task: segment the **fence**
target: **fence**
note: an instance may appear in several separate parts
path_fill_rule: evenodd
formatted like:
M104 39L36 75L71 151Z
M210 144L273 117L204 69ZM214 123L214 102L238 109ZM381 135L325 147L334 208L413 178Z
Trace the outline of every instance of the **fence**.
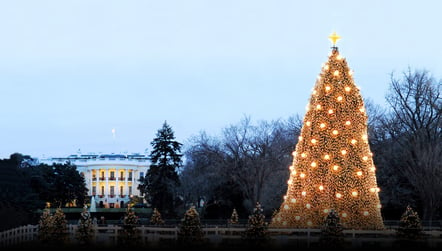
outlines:
M344 238L355 246L361 246L365 243L378 242L382 242L384 246L391 246L397 231L393 228L382 230L354 230L352 229L344 230ZM320 237L320 229L292 229L268 228L269 235L280 243L287 243L302 240L307 246L318 241ZM9 230L0 232L0 247L4 247L33 241L37 241L38 229L38 225L26 225ZM157 243L161 241L176 240L178 236L178 226L166 226L162 227L145 225L141 225L137 227L140 231L141 243ZM231 240L240 239L245 229L243 225L237 226L211 226L202 228L206 238L212 243L220 243L227 240ZM94 243L100 245L113 245L117 244L118 236L122 229L121 225L95 225ZM436 230L424 230L428 247L442 247L442 232L440 228ZM76 243L75 235L77 227L75 224L69 224L68 229L69 243Z

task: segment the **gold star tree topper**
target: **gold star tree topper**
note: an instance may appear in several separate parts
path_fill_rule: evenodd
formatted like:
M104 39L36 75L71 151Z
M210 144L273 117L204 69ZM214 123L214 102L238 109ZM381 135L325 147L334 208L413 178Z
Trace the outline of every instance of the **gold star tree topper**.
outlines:
M334 32L327 38L329 38L333 45L334 46L336 46L337 41L341 39L342 38L338 35L336 34L338 33Z

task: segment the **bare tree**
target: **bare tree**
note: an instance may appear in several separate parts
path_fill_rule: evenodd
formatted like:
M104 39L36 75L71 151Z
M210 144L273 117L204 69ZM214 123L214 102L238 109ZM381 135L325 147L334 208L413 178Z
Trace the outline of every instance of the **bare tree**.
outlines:
M220 148L220 144L219 140L213 137L210 137L203 131L197 135L190 138L186 145L186 149L184 153L185 157L184 170L180 173L181 185L181 191L184 197L184 200L189 204L193 204L199 206L204 206L199 204L200 201L206 201L210 198L214 198L214 187L218 187L224 182L219 175L219 171L224 165L224 153ZM185 205L186 210L191 205Z
M387 137L391 138L397 159L396 162L396 171L404 174L419 194L423 212L423 220L429 220L433 219L434 215L440 207L442 195L442 128L442 110L441 81L437 82L431 77L427 71L417 71L413 72L409 69L408 71L403 73L403 79L397 79L391 74L391 83L389 92L386 97L387 101L390 106L391 111L388 117L384 122L384 126L388 129Z
M274 188L286 183L286 178L291 157L291 152L294 147L294 137L290 137L288 132L281 121L274 121L270 122L262 121L256 125L251 124L249 118L245 118L241 123L239 127L235 126L230 127L225 130L224 147L228 153L230 164L228 167L230 178L236 181L244 195L246 207L252 209L257 201L267 203L275 197L273 193L265 193L269 187ZM285 177L284 181L280 183L280 177Z
M263 120L256 124L252 124L250 117L245 117L238 124L227 127L223 130L220 139L211 138L203 133L192 139L191 145L186 152L186 158L187 162L183 171L182 178L192 179L195 188L187 188L188 194L198 191L206 197L216 197L218 192L230 193L229 196L240 196L242 205L230 205L234 207L241 206L250 211L257 201L266 204L266 208L271 208L273 204L278 207L282 196L285 191L288 174L288 166L291 160L291 153L294 149L301 124L299 119L290 118L286 121L280 120L268 122ZM222 186L230 186L234 191L223 190Z
M406 205L410 204L415 204L416 199L415 190L411 185L407 177L403 172L399 171L397 167L402 167L402 152L394 142L391 137L391 132L399 131L400 123L391 123L390 119L391 115L387 112L386 108L376 104L371 99L365 99L364 102L368 117L368 132L370 147L373 153L374 164L377 169L376 173L378 185L381 187L380 196L384 217L393 218L401 213Z

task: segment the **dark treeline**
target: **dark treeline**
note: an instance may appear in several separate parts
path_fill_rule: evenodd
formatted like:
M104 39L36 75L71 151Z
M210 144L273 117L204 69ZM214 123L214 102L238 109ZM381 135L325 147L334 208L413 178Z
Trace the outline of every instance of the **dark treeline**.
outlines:
M203 132L191 139L185 152L185 166L180 176L183 184L182 191L186 201L192 201L196 203L202 199L205 203L203 217L216 218L228 218L235 207L239 215L245 218L251 211L256 202L260 202L266 209L276 209L282 201L282 197L287 188L287 180L289 176L289 171L288 167L291 163L293 150L303 122L299 117L268 122L264 120L254 125L249 117L245 117L239 124L225 128L220 137L210 137Z
M180 155L181 143L175 142L172 129L165 123L152 144L154 148L170 150L158 153L153 151L151 157L158 155L153 169L142 181L145 198L151 202L155 201L155 207L162 208L161 201L177 200L181 202L175 204L175 215L182 215L189 205L196 205L204 219L229 219L234 208L238 213L240 218L247 218L257 201L261 204L265 214L269 217L280 205L286 191L292 157L303 122L299 114L287 119L254 122L250 117L246 116L236 124L225 127L219 135L211 136L202 131L182 145L184 154ZM442 113L441 82L436 80L426 71L408 70L399 76L391 75L390 87L386 95L387 107L381 107L366 98L365 103L368 116L369 141L374 158L384 220L398 220L408 205L416 209L425 221L441 220L442 174ZM20 225L31 221L30 216L35 210L44 208L46 202L51 202L52 206L64 205L74 199L80 207L87 200L84 180L70 163L49 165L35 164L31 157L14 153L9 159L0 160L0 217L7 220L1 224L3 228ZM169 190L167 200L161 192L155 198L156 183L151 181L156 180L161 166L168 167L168 185L174 184ZM183 157L183 162L170 156ZM179 180L172 179L175 171Z
M0 230L7 229L13 227L37 222L40 216L37 212L45 207L48 203L53 207L63 207L69 203L74 203L79 205L83 205L87 196L87 190L84 178L80 175L75 166L68 163L64 164L55 164L51 165L43 164L38 164L36 160L26 155L15 153L8 159L0 160L0 217L3 221L0 225Z
M417 208L424 220L430 221L434 219L441 219L442 179L442 113L441 80L437 81L426 71L413 71L409 69L399 78L391 74L391 81L386 98L389 108L384 111L374 106L370 107L369 135L375 162L377 166L378 183L382 190L380 194L385 211L395 211L394 216L398 215L397 210L405 211L407 204Z

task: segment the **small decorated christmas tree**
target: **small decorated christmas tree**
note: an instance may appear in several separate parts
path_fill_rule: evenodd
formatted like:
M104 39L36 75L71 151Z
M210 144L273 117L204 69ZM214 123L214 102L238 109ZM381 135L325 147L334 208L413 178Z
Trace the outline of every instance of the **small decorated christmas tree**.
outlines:
M87 244L91 243L94 237L95 229L89 212L87 207L86 205L83 209L82 213L80 214L80 218L78 222L78 226L76 232L76 238L80 243L81 244Z
M344 237L343 228L340 222L340 220L339 216L337 212L333 210L331 210L327 216L324 223L323 227L321 230L320 243L325 247L341 247L344 241Z
M231 224L238 224L239 222L239 217L237 212L235 208L234 208L231 216L229 222Z
M162 225L164 224L164 220L162 218L161 214L157 208L154 208L153 211L152 215L150 219L150 223L153 225Z
M195 206L191 206L185 213L180 225L179 224L178 238L178 242L195 245L202 243L204 240L204 234L200 220L199 214L195 208Z
M411 206L408 205L405 212L402 215L400 219L399 226L397 230L397 236L403 238L412 239L416 239L422 236L423 230L420 219L417 213L413 210Z
M51 212L49 207L46 207L43 211L42 215L40 216L39 223L38 234L38 238L40 242L45 243L49 242L51 239L52 234L53 230L53 221Z
M255 208L253 209L253 213L249 216L247 226L245 231L243 235L243 239L257 243L260 243L268 239L268 225L266 221L265 220L265 215L263 214L263 210L259 202L256 202Z
M138 230L139 218L135 213L135 212L131 206L128 206L123 221L122 230L119 237L120 244L126 245L132 245L130 246L138 245L140 242L140 237L141 239L139 228Z
M55 211L54 215L52 216L53 230L51 239L56 243L65 243L68 239L68 232L66 216L65 214L59 206Z

